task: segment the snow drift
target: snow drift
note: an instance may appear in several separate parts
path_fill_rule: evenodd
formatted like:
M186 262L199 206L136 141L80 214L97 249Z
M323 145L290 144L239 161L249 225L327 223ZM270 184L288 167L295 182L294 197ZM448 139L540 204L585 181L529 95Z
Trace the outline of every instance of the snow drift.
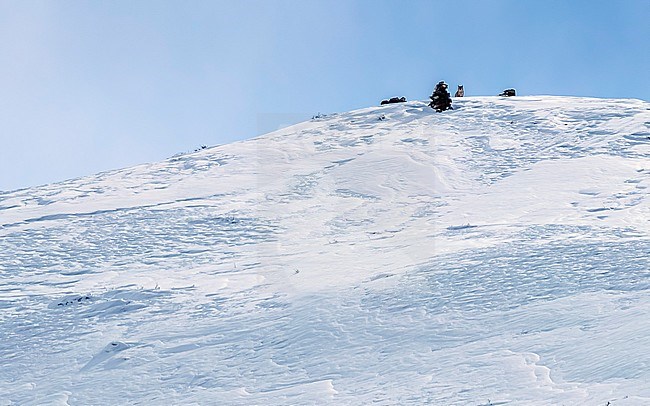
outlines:
M650 403L650 323L646 322L650 307L650 204L650 104L643 101L540 96L511 98L485 97L455 99L454 110L436 114L422 102L407 102L321 117L250 140L176 156L165 161L29 189L0 193L0 405L175 404L371 404L511 405L586 404L638 405Z

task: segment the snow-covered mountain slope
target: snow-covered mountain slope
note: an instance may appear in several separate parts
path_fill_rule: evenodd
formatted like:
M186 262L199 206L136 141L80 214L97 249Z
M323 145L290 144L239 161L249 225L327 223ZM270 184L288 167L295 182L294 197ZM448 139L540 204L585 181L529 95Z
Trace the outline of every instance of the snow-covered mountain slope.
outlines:
M338 404L536 405L563 404L650 405L650 199L650 104L642 101L539 96L507 98L490 97L455 99L453 111L436 113L419 101L320 117L255 139L179 156L160 162L31 189L0 193L0 405Z

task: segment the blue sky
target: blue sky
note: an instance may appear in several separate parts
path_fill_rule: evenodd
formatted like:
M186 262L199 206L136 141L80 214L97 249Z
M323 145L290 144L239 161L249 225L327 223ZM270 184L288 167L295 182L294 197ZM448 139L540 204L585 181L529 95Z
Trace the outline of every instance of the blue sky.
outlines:
M519 93L650 99L650 0L551 0L357 1L350 0L136 1L42 1L0 0L0 191L32 186L162 159L204 145L216 145L252 137L315 115L376 105L383 97L400 96L425 100L438 80L465 85L466 95L493 95L508 87L516 87Z

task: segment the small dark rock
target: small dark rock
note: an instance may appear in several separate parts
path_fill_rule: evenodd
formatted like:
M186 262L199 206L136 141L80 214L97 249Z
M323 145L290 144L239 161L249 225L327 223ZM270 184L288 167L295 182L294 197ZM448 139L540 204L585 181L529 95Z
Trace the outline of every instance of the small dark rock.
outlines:
M393 97L387 100L383 100L381 101L381 105L391 104L396 103L402 103L407 101L405 97Z

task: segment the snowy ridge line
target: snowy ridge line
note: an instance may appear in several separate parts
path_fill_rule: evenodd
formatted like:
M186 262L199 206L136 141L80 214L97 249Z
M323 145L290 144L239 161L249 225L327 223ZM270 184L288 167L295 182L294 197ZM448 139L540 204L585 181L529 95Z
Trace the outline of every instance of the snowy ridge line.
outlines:
M215 147L153 163L29 189L0 193L0 405L174 404L377 405L519 405L584 404L625 406L649 404L650 324L650 256L650 104L644 101L545 96L455 98L453 110L437 113L418 101L325 115L251 140Z

